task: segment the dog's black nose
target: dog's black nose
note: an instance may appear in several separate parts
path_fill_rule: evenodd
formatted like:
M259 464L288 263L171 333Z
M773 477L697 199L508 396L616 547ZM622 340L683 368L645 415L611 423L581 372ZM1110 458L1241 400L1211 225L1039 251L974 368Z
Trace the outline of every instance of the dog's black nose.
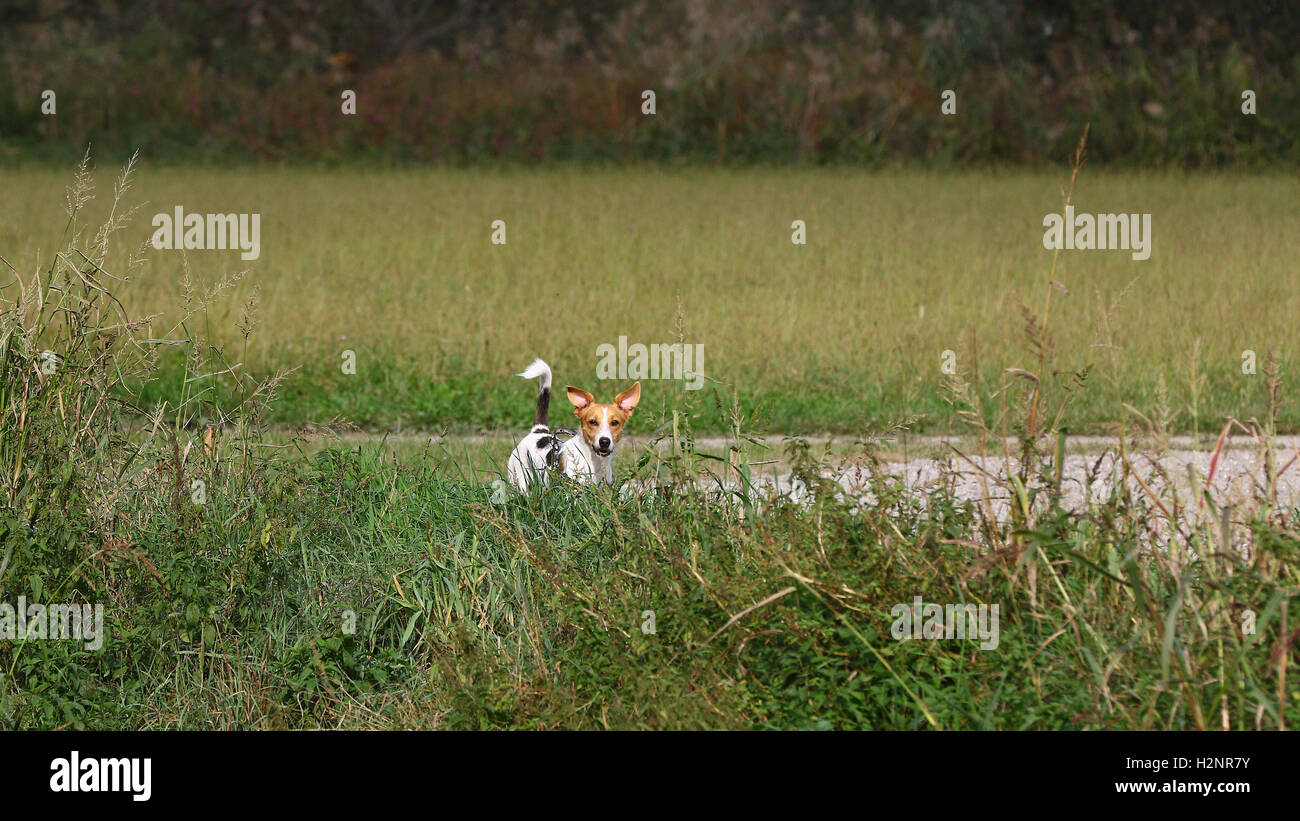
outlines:
M603 450L608 450L611 446L611 438L606 437L599 438L597 443L599 447Z

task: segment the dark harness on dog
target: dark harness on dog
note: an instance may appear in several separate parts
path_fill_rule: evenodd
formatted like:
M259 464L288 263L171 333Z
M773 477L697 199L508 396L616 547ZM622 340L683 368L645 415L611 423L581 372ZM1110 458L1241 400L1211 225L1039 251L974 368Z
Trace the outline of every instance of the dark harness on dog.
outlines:
M577 432L569 429L558 428L545 439L539 442L539 447L548 447L546 461L548 468L553 470L559 468L560 457L560 453L564 443L559 437L559 435L565 435L571 438L577 434Z

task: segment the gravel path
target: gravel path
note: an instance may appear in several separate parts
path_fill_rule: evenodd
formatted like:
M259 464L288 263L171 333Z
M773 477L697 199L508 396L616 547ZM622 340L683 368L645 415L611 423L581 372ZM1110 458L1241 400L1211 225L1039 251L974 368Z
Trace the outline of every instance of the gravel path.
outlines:
M974 440L929 436L909 436L905 439L883 443L878 451L882 471L900 477L907 487L922 495L946 483L959 498L989 503L998 519L1007 516L1009 502L1002 478L1018 469L1014 459L1009 461L1000 453L980 459ZM1150 442L1129 441L1129 487L1136 496L1157 497L1168 510L1177 505L1185 517L1219 515L1205 504L1198 507L1197 496L1209 476L1215 443L1214 437L1170 437L1165 451L1157 457ZM1074 509L1107 497L1123 472L1118 439L1101 436L1075 436L1068 439L1062 489L1064 506ZM1250 508L1266 495L1266 452L1259 442L1245 435L1226 439L1208 486L1216 507ZM750 453L758 484L765 489L800 495L804 492L792 478L784 456L786 436L768 436L766 452ZM1277 504L1284 507L1300 503L1300 436L1283 436L1276 439L1272 457L1279 476L1274 490ZM848 493L871 503L860 459L832 457L831 464L843 462L845 466L826 473ZM432 437L447 444L500 449L504 456L514 444L510 434ZM811 443L816 454L829 444L832 452L847 457L862 451L853 445L856 437L823 435L800 437ZM697 452L723 455L733 441L722 437L706 437L696 440ZM400 433L386 437L393 444L419 445L432 441L428 433ZM642 448L649 438L632 436L621 445L625 453ZM381 437L371 434L347 434L343 440L374 441ZM1005 450L1015 453L1016 441L1008 440ZM662 440L660 450L666 453L672 445ZM996 439L986 446L1002 448Z
M1170 512L1194 521L1219 514L1226 505L1239 510L1251 508L1267 497L1267 450L1249 436L1227 439L1210 476L1215 442L1202 440L1198 445L1189 437L1173 437L1163 454L1131 442L1127 451L1128 485L1132 493L1155 505L1154 498ZM1009 513L1008 473L1016 474L1019 462L1000 453L981 458L972 442L949 441L938 437L912 437L908 450L928 450L940 455L906 459L881 457L880 470L899 478L920 497L946 485L959 498L989 504L993 515L1004 521ZM1118 440L1104 437L1073 437L1068 440L1062 483L1062 505L1076 510L1106 499L1125 473ZM1274 494L1275 503L1285 508L1300 503L1300 437L1279 437L1273 450L1274 467L1278 474ZM872 504L866 469L858 464L825 473L840 484L846 493ZM760 476L760 486L799 497L804 492L781 461ZM700 442L701 449L723 451L727 443L722 439ZM1214 508L1197 500L1207 481ZM1006 448L1014 454L1016 442L1008 442Z

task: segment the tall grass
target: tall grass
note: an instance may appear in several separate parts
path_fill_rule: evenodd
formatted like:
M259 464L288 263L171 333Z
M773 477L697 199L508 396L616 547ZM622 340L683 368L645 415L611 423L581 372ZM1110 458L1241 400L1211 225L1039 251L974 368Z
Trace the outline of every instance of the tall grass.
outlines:
M87 154L65 196L64 245L27 275L6 261L11 277L0 306L0 493L4 498L0 587L6 600L103 605L115 635L104 653L86 653L78 644L21 640L0 645L0 717L23 726L83 726L111 704L142 703L166 668L183 668L186 655L198 654L200 676L209 663L208 650L220 630L247 623L245 584L257 588L274 573L274 556L267 548L275 515L269 508L272 477L253 445L261 411L273 397L279 376L259 382L246 375L209 336L209 306L235 282L234 278L203 288L186 277L183 312L169 324L154 316L133 316L112 293L124 280L105 268L114 240L136 211L122 202L131 187L134 160L116 177L105 221L95 231L87 227L84 210L95 194ZM175 401L147 404L141 400L165 350L175 351L183 374ZM240 333L251 333L253 302L247 303ZM128 253L127 274L141 262L141 251Z
M70 192L69 247L6 290L2 339L3 600L103 602L109 639L98 654L63 641L0 641L0 723L7 727L914 728L1284 728L1300 720L1293 627L1300 556L1293 511L1276 505L1271 486L1229 511L1198 476L1196 505L1154 481L1126 437L1108 493L1074 510L1061 503L1060 410L1094 387L1055 362L1056 297L1026 310L1024 366L986 387L957 375L950 394L988 453L1021 431L1022 450L1005 454L1006 472L986 472L989 500L962 500L946 478L919 492L879 463L877 437L863 436L852 489L834 480L824 455L805 441L790 447L795 482L785 492L757 480L752 416L725 385L717 393L732 447L719 463L697 450L697 422L711 397L688 395L656 432L664 447L630 455L618 488L573 488L560 483L529 495L503 494L438 445L399 459L374 446L328 448L308 456L304 440L273 449L259 426L278 383L250 378L232 350L213 343L209 324L223 285L192 285L181 323L128 317L112 294L119 281L102 266L113 231L85 235L78 228L90 177L83 169ZM996 651L958 640L894 640L890 609L917 596L928 602L1000 605L1002 634ZM186 394L177 404L140 404L163 347L184 353ZM1264 401L1275 411L1288 388L1270 364ZM1271 411L1254 429L1265 447L1274 431ZM903 416L877 433L897 436L910 422ZM58 355L53 373L41 369L44 349ZM196 478L207 483L202 505L191 495ZM995 510L994 497L1013 499L1008 516ZM1268 486L1282 479L1285 465L1268 468Z

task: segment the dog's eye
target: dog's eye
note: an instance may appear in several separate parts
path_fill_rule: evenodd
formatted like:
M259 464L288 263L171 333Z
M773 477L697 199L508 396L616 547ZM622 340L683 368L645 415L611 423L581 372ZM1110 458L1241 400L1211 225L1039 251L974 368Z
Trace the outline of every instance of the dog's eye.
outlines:
M588 424L592 426L594 426L597 424L596 420L592 419L593 420L588 420Z
M615 420L614 420L610 422L612 428L613 427L617 427L620 423L619 421Z

